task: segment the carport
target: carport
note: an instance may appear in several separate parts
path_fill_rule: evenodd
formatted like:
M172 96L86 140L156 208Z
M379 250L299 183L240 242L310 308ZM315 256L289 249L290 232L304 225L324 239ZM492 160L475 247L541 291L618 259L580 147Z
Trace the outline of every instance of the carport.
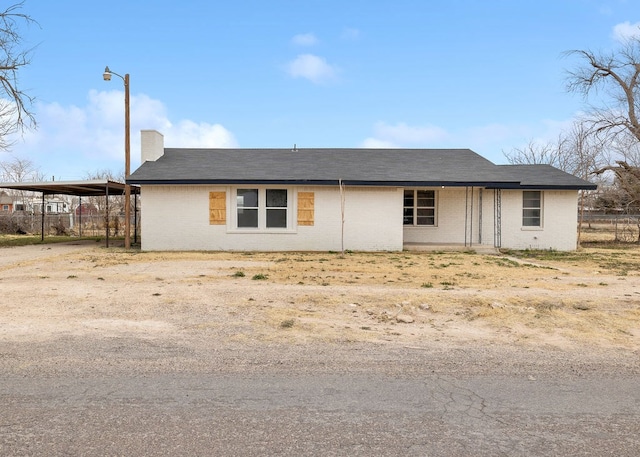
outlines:
M12 182L0 183L0 188L25 191L29 191L42 194L42 202L43 208L41 214L41 218L42 228L41 232L42 240L44 240L44 230L45 212L44 208L46 195L70 195L79 197L80 201L82 197L101 196L105 196L106 200L106 213L109 214L109 196L116 195L124 195L125 184L123 183L106 179L96 179L98 180L72 181L22 182ZM134 242L137 242L137 196L134 200L135 209L134 212ZM131 185L131 194L135 196L140 193L140 187ZM105 229L106 235L106 247L109 247L109 227L107 222Z

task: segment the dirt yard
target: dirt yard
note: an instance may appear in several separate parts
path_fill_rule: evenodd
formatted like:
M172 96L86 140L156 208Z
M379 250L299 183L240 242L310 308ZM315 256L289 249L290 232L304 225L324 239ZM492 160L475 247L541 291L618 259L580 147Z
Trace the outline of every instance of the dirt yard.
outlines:
M348 253L343 257L338 253L185 253L127 252L119 248L106 249L94 242L0 248L0 341L45 343L49 339L69 337L178 338L184 341L207 338L215 340L217 345L262 344L374 343L417 348L435 344L516 346L581 351L586 348L632 352L640 350L640 249L583 249L575 253L542 253L524 258L523 253L485 255L463 252Z

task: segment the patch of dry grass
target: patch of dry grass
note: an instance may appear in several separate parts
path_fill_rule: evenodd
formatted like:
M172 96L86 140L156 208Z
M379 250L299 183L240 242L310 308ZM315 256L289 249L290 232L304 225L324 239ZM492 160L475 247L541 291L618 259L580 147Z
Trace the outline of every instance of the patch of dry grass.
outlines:
M67 274L78 275L74 283L92 274L108 285L118 273L118 279L160 288L162 306L177 316L190 315L195 330L226 332L234 339L254 338L270 341L420 341L452 337L465 339L488 338L510 342L534 342L538 344L600 344L640 348L640 248L628 245L626 249L583 248L575 252L535 251L505 252L501 255L484 255L462 252L347 253L344 257L337 253L130 252L97 250L69 255ZM192 316L200 300L183 301L184 291L193 292L193 287L209 295L230 288L237 290L226 306L234 321L225 325L212 320L203 307L201 316ZM410 316L415 322L403 324L397 320L399 314ZM199 329L199 319L210 323ZM259 281L251 279L259 275L264 279Z

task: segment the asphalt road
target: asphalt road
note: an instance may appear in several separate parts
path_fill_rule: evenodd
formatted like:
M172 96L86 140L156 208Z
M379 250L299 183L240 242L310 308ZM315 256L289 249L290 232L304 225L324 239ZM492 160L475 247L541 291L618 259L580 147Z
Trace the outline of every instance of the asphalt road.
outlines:
M596 376L562 379L509 376L474 375L457 378L432 374L406 377L379 373L331 374L325 373L307 374L266 373L247 375L240 373L151 373L133 377L121 374L104 377L50 376L23 377L3 375L0 379L0 454L7 456L166 456L171 455L230 456L550 456L554 455L637 456L640 451L640 389L636 377L603 378Z

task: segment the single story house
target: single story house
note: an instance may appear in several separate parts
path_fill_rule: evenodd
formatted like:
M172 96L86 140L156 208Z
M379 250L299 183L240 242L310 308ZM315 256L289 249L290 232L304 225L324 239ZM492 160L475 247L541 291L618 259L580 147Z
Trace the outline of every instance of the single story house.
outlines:
M579 189L596 189L595 185L547 165L497 165L468 149L305 149L217 149L165 148L162 133L145 129L142 133L142 164L126 181L141 188L142 250L318 251L400 251L413 245L450 244L526 249L575 250L577 242L577 206Z

